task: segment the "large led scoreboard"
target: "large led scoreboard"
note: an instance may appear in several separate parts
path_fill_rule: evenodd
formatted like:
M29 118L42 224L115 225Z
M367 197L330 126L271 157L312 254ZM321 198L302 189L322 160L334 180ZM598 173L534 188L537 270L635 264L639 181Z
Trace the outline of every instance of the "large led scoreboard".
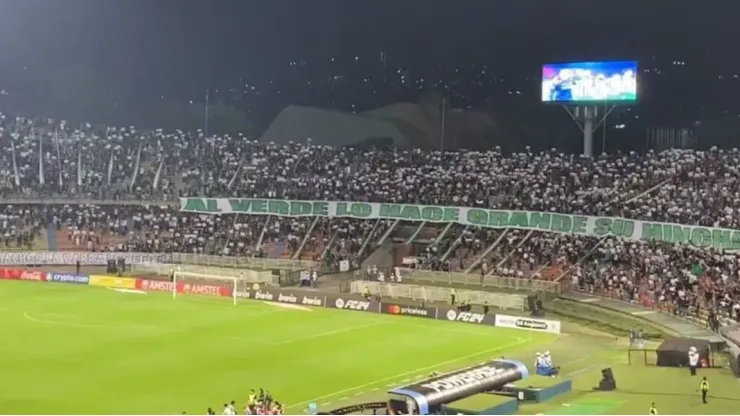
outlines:
M541 102L561 105L578 125L583 134L583 155L593 156L593 133L597 128L602 127L602 141L601 152L606 151L607 116L618 106L627 106L635 104L638 98L637 83L638 66L636 61L628 60L619 61L598 61L543 64L542 69Z
M548 64L542 65L542 101L564 104L592 103L605 102L615 103L624 102L628 103L637 101L637 61L601 61L599 62L581 62Z

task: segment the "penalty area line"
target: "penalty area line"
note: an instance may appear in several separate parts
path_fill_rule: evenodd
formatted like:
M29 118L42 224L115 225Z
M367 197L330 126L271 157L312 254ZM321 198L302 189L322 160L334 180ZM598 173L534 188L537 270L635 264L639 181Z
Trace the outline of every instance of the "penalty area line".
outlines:
M346 389L324 395L285 407L291 409L320 401L329 398L345 394L351 392L402 378L446 365L470 359L514 347L522 344L531 340L531 335L526 338L517 338L517 341L513 342L489 349L481 351L442 362L416 369L359 385Z
M147 325L143 325L123 323L91 321L81 317L49 312L41 314L46 317L56 317L62 320L50 320L31 316L27 311L23 311L23 317L29 321L46 325L65 327L88 328L96 329L115 330L162 330L161 328ZM73 322L69 320L76 320L79 322Z

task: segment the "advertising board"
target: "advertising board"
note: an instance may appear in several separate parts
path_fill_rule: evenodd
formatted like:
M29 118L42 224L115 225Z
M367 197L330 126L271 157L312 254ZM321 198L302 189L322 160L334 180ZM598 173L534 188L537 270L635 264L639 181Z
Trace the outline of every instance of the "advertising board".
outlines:
M637 85L636 78L638 67L636 61L601 61L599 62L582 62L546 64L542 68L542 101L558 103L576 103L605 101L616 102L633 102L637 100Z
M134 289L153 292L173 292L175 289L177 293L210 296L232 297L232 293L231 288L227 286L212 285L204 284L198 284L179 282L175 285L173 282L156 280L140 279L136 279Z
M36 271L21 269L9 269L0 269L0 279L11 280L20 280L39 281L43 281L47 280L46 273L41 271Z
M251 291L237 292L237 297L265 301L308 306L321 307L326 305L326 296L319 294L288 291L264 290L260 290L256 291Z
M345 297L341 297L327 296L326 301L326 306L329 308L358 311L363 312L380 312L380 302L364 299L353 299Z
M445 319L449 321L464 322L474 324L491 325L491 326L495 325L495 315L491 315L472 312L462 312L455 309L443 308L439 308L437 314L439 319Z
M127 289L136 289L136 279L132 278L120 277L101 275L90 275L89 284L93 286L99 286L112 288Z
M50 282L60 283L83 284L89 284L89 275L62 274L64 273L47 273L47 280Z
M396 303L389 303L381 302L380 312L385 314L420 317L427 318L437 318L437 308L419 307L398 304Z
M495 315L495 325L500 327L552 333L557 334L561 333L561 322L557 321L535 318L514 316L502 315Z

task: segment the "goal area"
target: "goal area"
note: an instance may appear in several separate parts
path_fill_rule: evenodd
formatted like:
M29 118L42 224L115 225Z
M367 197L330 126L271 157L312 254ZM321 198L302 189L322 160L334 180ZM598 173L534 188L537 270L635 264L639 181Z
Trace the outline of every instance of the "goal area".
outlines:
M175 271L173 274L173 281L171 287L173 299L183 295L194 295L225 298L229 298L235 306L240 294L249 291L256 282L251 279L244 277L226 276L187 272Z

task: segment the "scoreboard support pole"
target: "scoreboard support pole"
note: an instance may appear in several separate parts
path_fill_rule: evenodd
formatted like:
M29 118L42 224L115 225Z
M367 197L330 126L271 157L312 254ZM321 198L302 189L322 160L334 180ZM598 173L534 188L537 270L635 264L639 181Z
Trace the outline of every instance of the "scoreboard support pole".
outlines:
M612 105L607 111L607 106L605 103L601 106L605 107L602 116L599 112L599 104L570 107L562 106L568 113L581 130L583 134L583 154L593 158L593 134L606 120L609 114L613 111L616 106ZM604 143L602 143L602 152L603 148Z

